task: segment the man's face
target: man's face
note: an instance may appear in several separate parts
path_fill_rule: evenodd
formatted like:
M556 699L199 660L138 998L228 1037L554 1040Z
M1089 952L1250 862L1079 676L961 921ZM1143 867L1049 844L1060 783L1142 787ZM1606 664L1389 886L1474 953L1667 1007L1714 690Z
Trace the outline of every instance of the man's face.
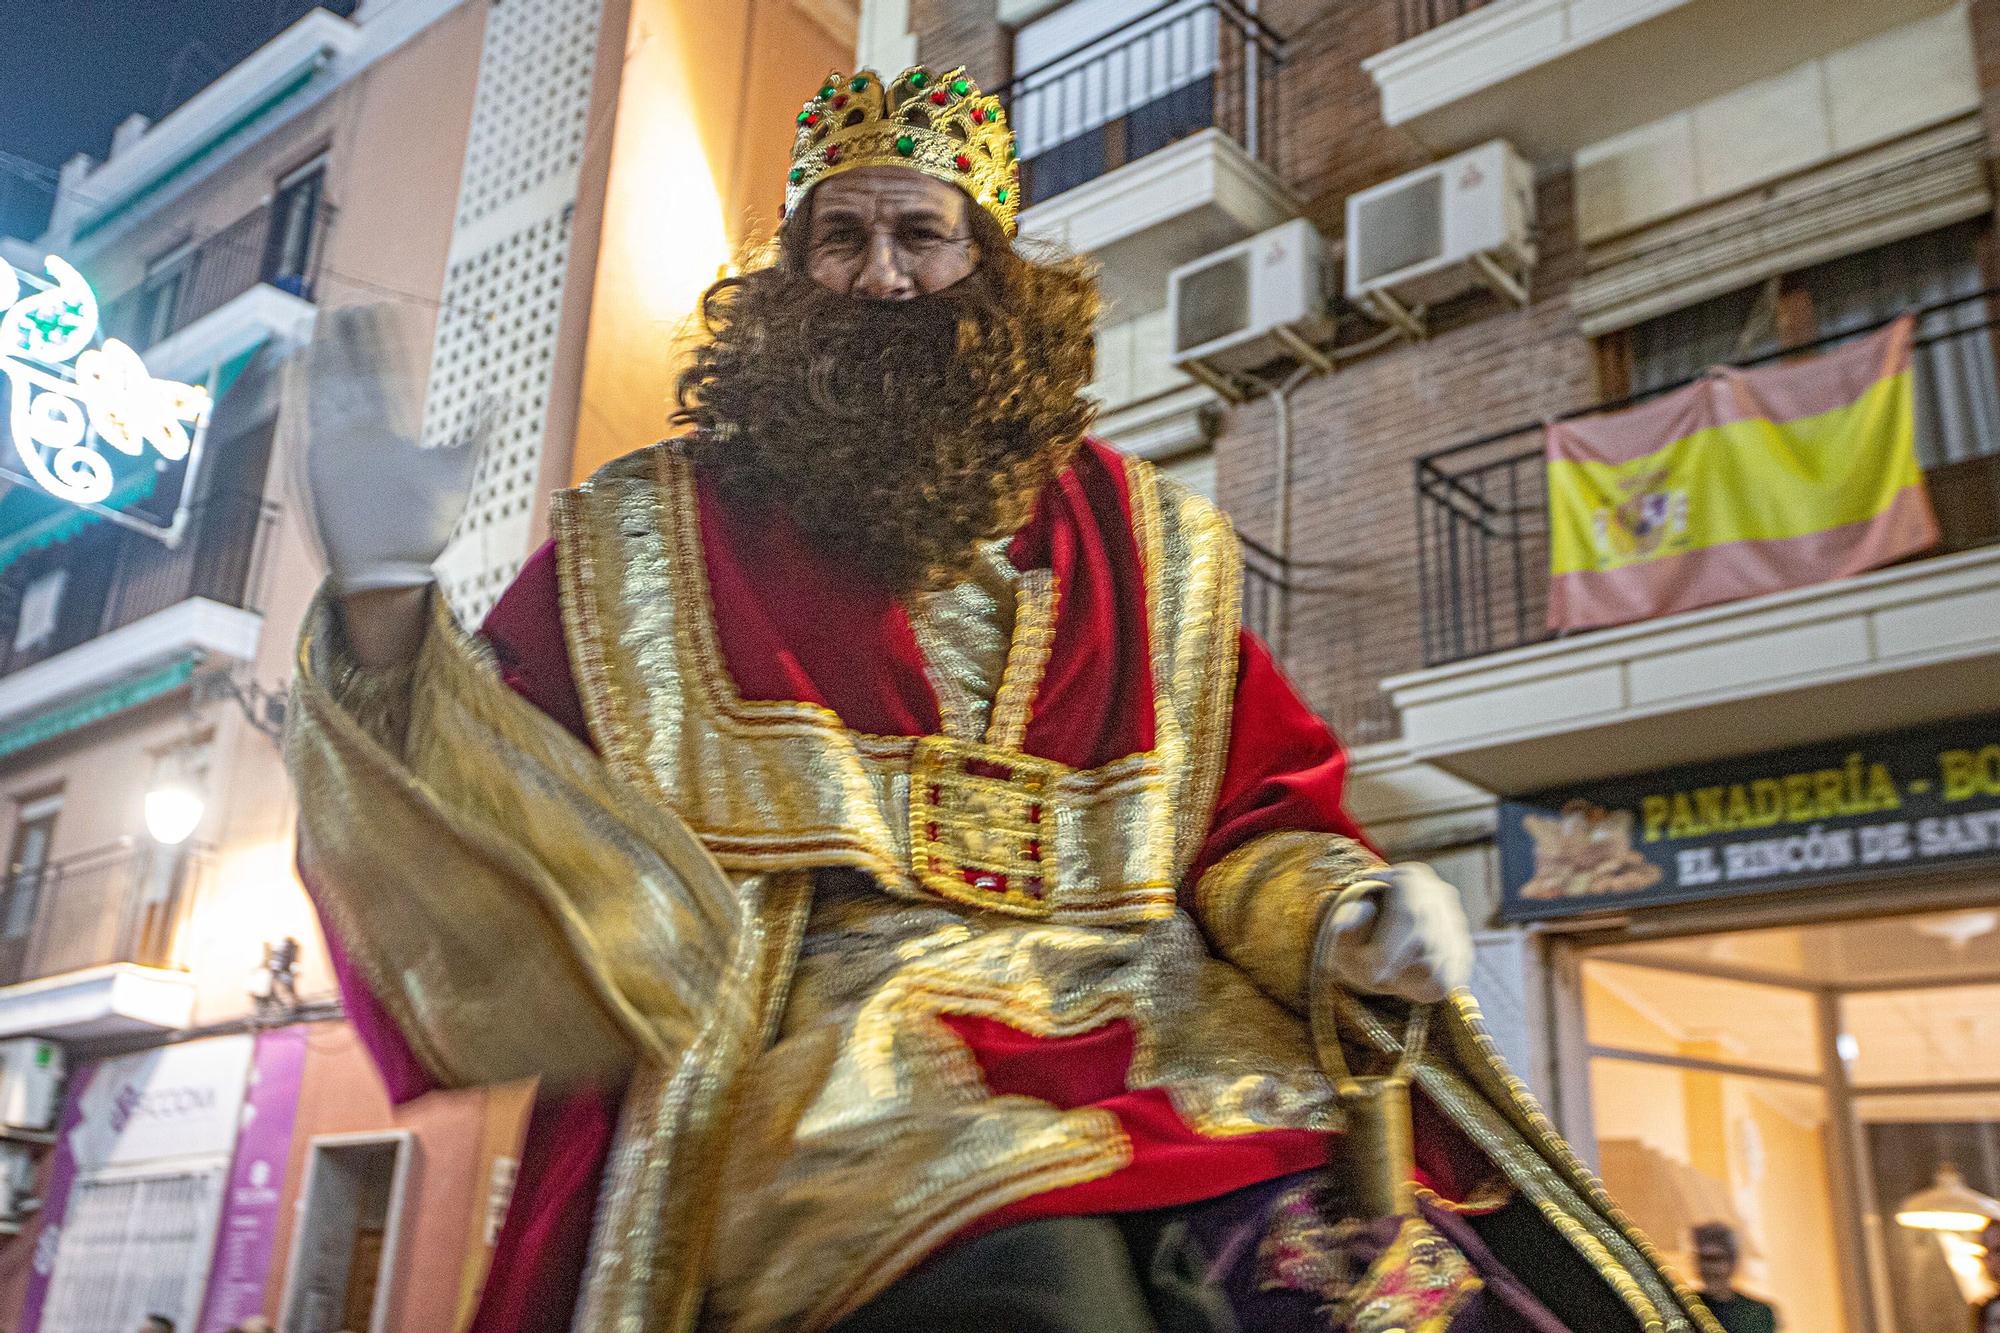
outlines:
M1727 1241L1705 1238L1697 1244L1695 1255L1696 1266L1701 1284L1706 1290L1728 1290L1738 1263L1734 1245Z
M981 256L969 230L971 200L962 189L908 169L869 166L831 177L814 187L807 244L807 271L818 285L845 295L876 300L904 300L944 291L976 270Z

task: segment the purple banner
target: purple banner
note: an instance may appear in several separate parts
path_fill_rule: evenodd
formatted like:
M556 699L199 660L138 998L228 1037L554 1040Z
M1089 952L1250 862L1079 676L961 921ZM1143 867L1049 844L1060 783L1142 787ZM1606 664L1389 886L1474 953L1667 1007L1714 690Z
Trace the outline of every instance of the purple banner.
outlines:
M55 1263L56 1251L78 1167L74 1145L84 1113L86 1095L99 1068L93 1065L79 1070L70 1077L40 1217L40 1226L25 1294L20 1333L38 1333Z
M262 1313L275 1245L283 1189L306 1058L306 1028L302 1025L258 1033L244 1105L243 1116L231 1166L204 1311L197 1327L200 1333L225 1333L243 1320Z

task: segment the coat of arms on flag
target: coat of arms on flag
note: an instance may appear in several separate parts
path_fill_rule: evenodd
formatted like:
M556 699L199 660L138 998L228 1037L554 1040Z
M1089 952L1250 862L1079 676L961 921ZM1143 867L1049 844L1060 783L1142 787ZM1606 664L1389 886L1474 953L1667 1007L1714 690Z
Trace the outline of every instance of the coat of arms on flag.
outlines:
M1844 577L1923 551L1937 542L1937 528L1916 456L1911 365L1914 319L1905 315L1873 334L1825 353L1753 370L1720 368L1697 383L1630 409L1551 424L1546 435L1551 573L1549 624L1556 631L1614 625Z

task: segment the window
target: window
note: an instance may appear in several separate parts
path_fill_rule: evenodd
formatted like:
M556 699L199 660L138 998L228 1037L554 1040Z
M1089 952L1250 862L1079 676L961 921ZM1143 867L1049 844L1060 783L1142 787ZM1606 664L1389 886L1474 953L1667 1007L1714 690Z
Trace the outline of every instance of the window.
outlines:
M1914 358L1916 445L1948 551L1968 549L2000 539L2000 373L1996 373L1995 313L1982 263L1983 223L1971 222L1937 230L1797 271L1647 321L1602 342L1606 396L1648 392L1689 381L1713 365L1759 359L1779 350L1869 328L1906 311L1921 311Z
M56 820L61 808L61 795L51 795L24 802L20 805L3 888L0 892L0 955L15 966L5 969L6 980L13 980L32 933L41 891L48 872Z
M193 246L183 245L150 264L138 299L136 312L129 330L136 345L142 349L154 345L176 330L182 297L192 266Z
M14 652L18 653L47 643L56 631L63 590L67 579L67 570L58 568L43 573L32 580L23 591L12 646Z
M1021 27L1014 39L1014 66L1020 75L1011 91L1010 122L1016 132L1027 198L1040 202L1215 124L1215 85L1220 35L1215 7L1193 0L1162 6L1143 0L1077 0Z
M320 244L320 220L326 162L322 157L281 179L271 209L271 223L262 280L296 296L309 297Z
M1992 318L1981 294L1986 285L1979 255L1980 224L1962 224L1834 260L1643 322L1627 332L1629 363L1624 392L1643 393L1685 382L1714 365L1755 360L1791 346L1869 328L1906 311L1929 310L1919 326L1917 417L1919 460L1927 469L2000 452L2000 382L1996 382L1994 349L1987 327ZM1615 397L1621 386L1607 385Z

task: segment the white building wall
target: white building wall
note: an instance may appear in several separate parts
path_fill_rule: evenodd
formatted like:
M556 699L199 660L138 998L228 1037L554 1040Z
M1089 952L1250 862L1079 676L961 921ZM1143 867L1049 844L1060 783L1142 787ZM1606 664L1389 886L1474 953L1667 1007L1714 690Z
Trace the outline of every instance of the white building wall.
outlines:
M425 440L434 444L457 437L487 412L494 417L469 508L439 566L442 585L461 620L475 624L505 589L529 551L549 417L550 392L588 130L603 0L509 0L490 9L425 409Z

